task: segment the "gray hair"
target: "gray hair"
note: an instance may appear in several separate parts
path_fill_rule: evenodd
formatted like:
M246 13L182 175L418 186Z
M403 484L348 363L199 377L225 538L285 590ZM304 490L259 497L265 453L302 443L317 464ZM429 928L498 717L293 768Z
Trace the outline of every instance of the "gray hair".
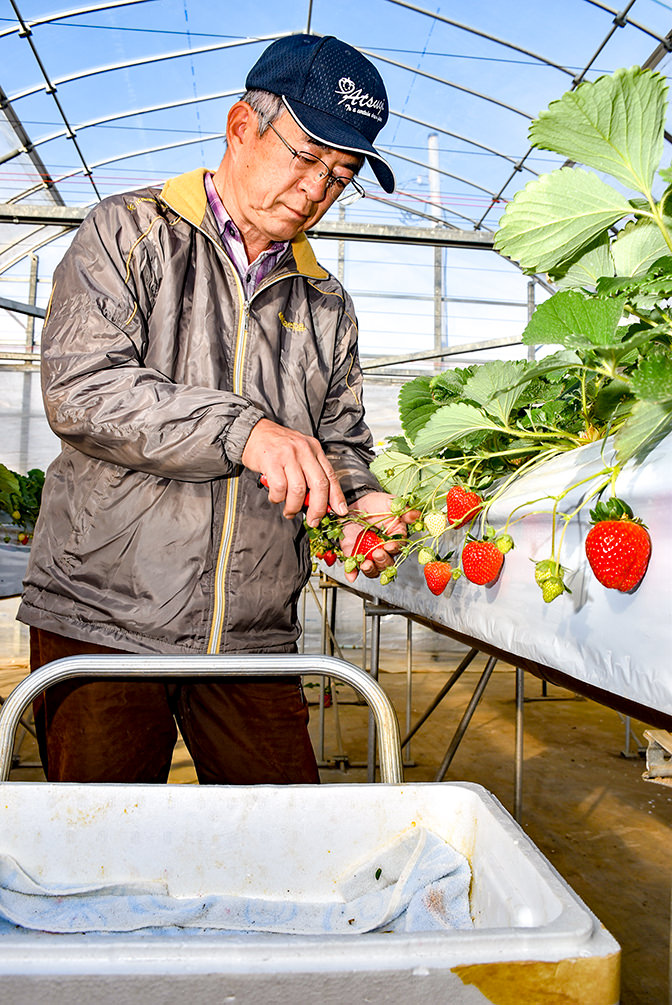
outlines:
M250 89L244 93L241 100L248 104L258 115L258 135L262 136L270 124L277 119L285 108L281 97L265 90L257 89Z
M274 122L286 108L285 104L280 96L262 89L249 89L243 95L241 100L248 104L255 112L258 118L258 135L261 136L267 131L269 124ZM360 155L355 174L359 173L364 163L364 156Z

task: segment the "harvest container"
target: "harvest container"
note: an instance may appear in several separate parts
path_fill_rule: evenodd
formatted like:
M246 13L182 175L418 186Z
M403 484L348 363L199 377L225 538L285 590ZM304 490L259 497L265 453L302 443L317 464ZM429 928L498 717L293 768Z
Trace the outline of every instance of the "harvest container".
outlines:
M199 897L211 893L333 901L336 880L395 840L419 827L426 827L468 857L472 872L470 898L473 930L332 935L227 934L196 930L50 935L47 916L42 931L28 931L0 921L0 999L13 1003L134 1002L231 1002L268 1003L328 1001L532 1005L555 1002L613 1005L619 1001L619 946L492 795L479 786L465 783L234 787L93 785L1 782L0 787L0 854L13 856L33 878L42 883L167 881L173 895ZM251 657L243 664L253 672L288 672L284 661L291 659L294 671L329 674L368 691L376 684L358 668L327 657ZM207 657L208 672L241 672L240 658ZM12 717L23 709L26 680L8 701ZM163 672L184 674L184 659L162 660ZM399 739L382 728L381 749Z

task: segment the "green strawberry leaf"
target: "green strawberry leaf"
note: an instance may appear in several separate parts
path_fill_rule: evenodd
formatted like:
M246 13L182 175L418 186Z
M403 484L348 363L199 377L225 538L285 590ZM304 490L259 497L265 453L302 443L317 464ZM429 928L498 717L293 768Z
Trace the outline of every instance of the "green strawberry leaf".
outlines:
M600 389L594 400L592 412L596 419L604 421L620 417L624 408L629 408L633 399L633 395L630 386L630 382L623 377L619 376L610 381Z
M601 296L623 295L630 301L641 295L657 300L669 298L672 294L672 256L667 255L657 259L645 274L632 277L622 274L610 278L604 277L598 281L597 292Z
M660 348L649 353L645 358L641 360L636 370L631 374L630 381L632 388L639 398L648 401L659 403L672 402L672 356Z
M393 449L386 449L376 456L369 467L385 491L396 496L411 496L417 487L418 481L418 463L409 455Z
M507 423L510 413L522 393L520 386L523 381L528 365L525 361L496 361L485 362L464 384L463 396L481 406L486 413L505 424Z
M469 367L457 368L445 371L432 378L430 382L430 387L434 400L443 404L454 399L462 396L465 383L477 367L471 366Z
M587 289L594 290L600 277L614 275L614 266L608 236L605 232L590 247L561 269L553 270L551 276L558 291L569 289Z
M414 505L423 508L431 503L438 492L446 492L447 475L445 465L434 461L421 462L392 450L386 450L375 458L370 467L383 489L393 495L414 500Z
M561 374L565 374L568 370L582 365L582 361L579 355L574 351L566 350L562 350L547 356L528 367L520 382L530 382L540 378L547 378L549 375L559 371Z
M624 226L611 246L611 253L617 275L635 277L645 272L666 256L670 255L670 250L659 227L647 218L634 221L630 221ZM605 276L612 274L605 272Z
M492 431L503 432L503 427L491 419L481 410L467 403L456 403L441 407L428 421L416 438L413 451L416 456L425 456L433 452L443 450L455 441L463 439L477 433Z
M418 432L440 406L433 398L430 387L430 377L420 376L401 387L399 394L399 414L402 428L409 440L413 442Z
M577 291L567 290L555 294L537 308L524 331L522 340L524 344L561 344L569 348L587 348L618 345L622 340L617 334L617 328L623 312L623 300L610 300L588 299Z
M630 415L616 434L614 440L617 460L620 465L633 458L641 462L653 448L665 438L672 430L672 402L659 403L641 400L635 403Z
M387 446L386 449L390 450L394 450L400 453L410 456L411 454L411 447L405 436L391 436L386 439Z
M514 260L527 272L549 272L573 260L608 228L632 213L632 207L626 198L591 172L565 167L530 181L526 187L518 192L503 214L494 242L497 251Z
M585 82L549 105L532 124L529 131L530 140L535 147L552 151L610 175L627 187L643 193L649 192L663 152L667 86L663 75L635 67L620 69L608 76L603 76L592 82Z

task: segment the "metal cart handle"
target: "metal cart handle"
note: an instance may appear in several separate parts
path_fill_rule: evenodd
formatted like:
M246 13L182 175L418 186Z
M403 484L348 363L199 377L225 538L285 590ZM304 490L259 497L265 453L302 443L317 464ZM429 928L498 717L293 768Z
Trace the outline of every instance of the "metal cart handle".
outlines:
M21 716L34 699L46 688L61 681L78 677L105 677L136 676L146 678L217 676L264 676L311 675L326 676L349 684L367 703L375 718L378 736L381 782L388 784L402 784L403 778L399 728L396 714L388 698L376 680L359 667L334 657L302 654L254 655L141 656L136 655L74 656L54 661L39 668L19 683L6 699L0 712L0 781L7 781L11 767L14 738Z

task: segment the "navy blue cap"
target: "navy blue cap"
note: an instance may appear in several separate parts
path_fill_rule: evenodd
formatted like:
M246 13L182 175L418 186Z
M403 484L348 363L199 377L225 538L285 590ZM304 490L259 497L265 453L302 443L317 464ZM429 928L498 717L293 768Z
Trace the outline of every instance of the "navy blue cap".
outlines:
M389 113L388 98L382 78L372 63L353 47L332 36L296 34L278 39L265 50L247 75L246 88L265 90L281 96L290 113L304 132L320 144L366 156L375 175L384 190L389 193L394 192L395 180L391 168L373 145L373 141L386 123Z

